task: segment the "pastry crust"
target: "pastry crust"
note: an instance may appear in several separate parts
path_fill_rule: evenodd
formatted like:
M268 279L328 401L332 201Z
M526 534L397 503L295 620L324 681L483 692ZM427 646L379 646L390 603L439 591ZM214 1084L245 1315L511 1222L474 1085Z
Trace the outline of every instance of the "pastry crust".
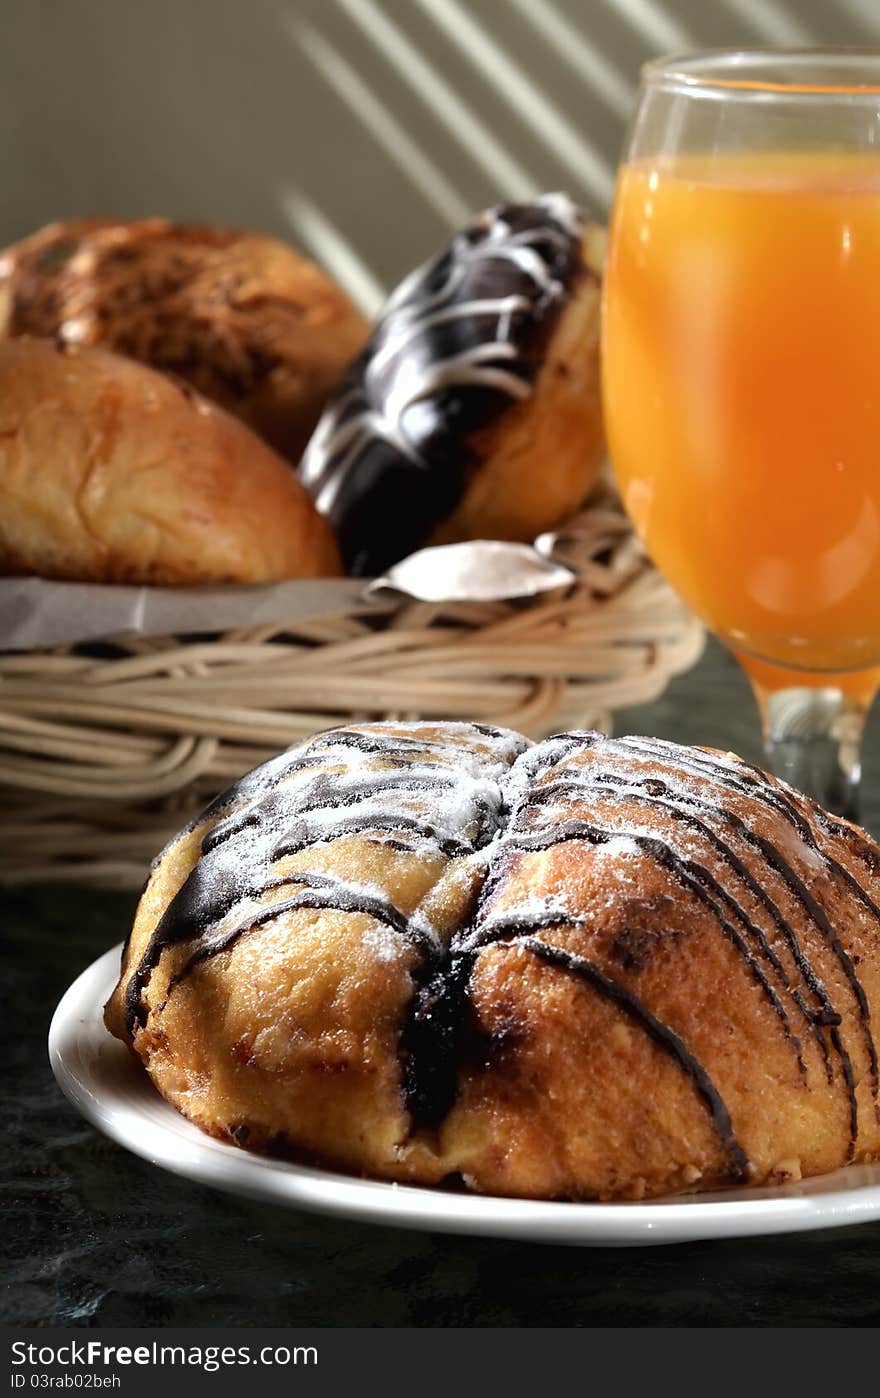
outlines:
M330 393L335 389L344 369L366 339L368 324L340 289L321 269L287 246L269 237L153 218L131 222L85 219L52 224L0 253L0 335L50 337L67 344L101 346L180 377L253 428L290 461L297 462Z
M874 1024L880 1011L880 851L864 833L731 755L640 739L569 733L533 746L514 734L463 724L372 724L318 734L234 787L160 855L142 901L105 1020L112 1032L133 1046L162 1094L206 1131L252 1149L307 1157L376 1176L432 1184L456 1175L474 1190L513 1196L618 1199L815 1175L880 1152Z
M473 445L481 464L470 478L456 510L433 531L428 543L439 544L479 538L527 541L565 522L583 504L596 482L605 450L600 394L599 338L601 281L604 235L595 225L590 225L582 243L582 274L550 337L532 394L521 402L511 404L495 426L476 435Z
M156 584L268 581L339 573L335 541L289 466L241 423L186 386L130 360L95 349L60 348L45 340L0 340L0 574L28 573L68 580Z

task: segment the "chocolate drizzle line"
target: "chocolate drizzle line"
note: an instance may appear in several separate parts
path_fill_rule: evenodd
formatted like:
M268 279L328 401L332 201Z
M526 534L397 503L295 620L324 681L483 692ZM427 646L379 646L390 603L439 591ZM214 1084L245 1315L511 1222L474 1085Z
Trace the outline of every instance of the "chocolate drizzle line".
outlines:
M830 1083L832 1076L827 1045L822 1028L840 1022L840 1016L833 1010L824 987L807 960L792 928L768 894L730 847L705 823L676 804L691 805L742 825L736 818L707 802L681 795L674 799L667 785L657 778L640 779L632 775L624 776L604 771L594 777L575 775L563 777L537 791L529 804L546 803L564 794L588 798L603 794L602 787L614 786L626 798L660 811L685 824L705 839L737 875L752 895L768 913L785 939L810 991L820 1002L819 1009L811 1009L800 990L792 985L789 975L759 926L750 919L740 904L725 892L724 901L756 943L763 958L770 964L813 1032L824 1058ZM806 1071L802 1056L799 1052L799 1064L802 1072Z
M600 995L614 1004L649 1035L663 1050L673 1058L692 1081L697 1092L707 1107L719 1138L730 1160L732 1178L740 1181L747 1178L750 1172L748 1157L735 1138L728 1109L703 1066L689 1051L681 1038L649 1010L637 996L610 978L591 960L532 937L522 935L510 944L523 946L534 955L583 979Z
M402 1039L407 1107L415 1125L436 1125L445 1117L456 1099L461 1029L468 1001L468 981L479 951L502 940L510 947L522 947L548 963L583 978L599 995L615 1004L676 1062L689 1078L710 1112L713 1124L730 1161L732 1178L740 1180L749 1176L748 1158L734 1137L728 1109L702 1064L687 1048L683 1040L633 993L588 959L532 936L535 931L586 926L583 920L546 911L524 919L514 916L499 916L454 937L448 965L437 970L415 995Z
M646 790L626 793L695 827L693 818L679 808L687 804L726 822L779 873L832 950L854 994L866 1044L877 1113L877 1057L866 998L851 961L832 928L825 913L788 862L771 842L759 836L732 812L689 791L676 792L674 804L655 799L670 794L667 784L651 777L640 782L637 774L609 772L607 759L617 753L663 761L748 798L761 800L790 823L806 844L854 892L860 887L837 861L818 846L808 823L758 769L740 779L738 772L710 756L658 741L631 738L619 740L601 739L602 773L586 780L578 769L561 767L562 776L527 793L513 815L501 845L507 854L549 848L566 840L583 838L600 844L616 837L631 839L664 866L712 909L725 935L736 945L731 929L710 895L714 893L742 921L775 971L812 1027L821 1049L829 1081L833 1080L824 1029L840 1061L849 1107L849 1157L853 1156L858 1130L858 1111L852 1062L839 1033L841 1019L805 955L790 924L731 849L702 822L696 822L704 836L757 895L787 943L808 988L820 1005L811 1011L800 991L788 985L788 977L762 932L706 869L692 861L681 861L665 843L624 826L607 830L572 820L555 825L549 835L534 831L521 832L522 818L530 808L565 795L601 795L605 782L633 788L643 784ZM550 764L528 753L530 776L580 749L596 746L596 734L557 735L541 745L555 748ZM767 994L798 1056L799 1069L805 1071L799 1041L790 1031L783 1007L762 974L756 976L754 963L748 968ZM480 903L482 909L502 877L507 861L500 860L483 888ZM864 890L860 890L868 910L880 912ZM696 884L681 875L695 875Z
M142 1001L144 989L165 948L192 940L198 945L174 980L175 986L200 963L230 947L244 934L297 907L367 914L417 944L424 955L424 974L430 974L437 954L436 943L386 899L323 875L295 869L279 881L268 872L276 861L307 847L366 830L407 830L447 854L472 853L492 838L500 818L500 786L496 781L497 807L477 785L471 797L466 828L447 832L413 814L397 811L401 801L456 799L463 779L460 764L477 751L458 743L341 728L324 734L250 774L215 801L208 811L222 812L243 796L252 803L220 820L201 841L201 856L165 911L125 989L125 1018L130 1033L146 1022L147 1010ZM346 753L390 761L406 753L413 764L406 772L371 770L351 777L345 770ZM280 902L250 909L244 920L218 932L216 926L246 899L253 903L287 885L299 885L303 890ZM489 727L475 730L489 750L481 765L498 764L492 748L510 749L511 760L526 740ZM335 773L320 772L304 785L280 785L298 772L309 772L320 761L344 769ZM329 821L315 821L316 814L347 810L362 800L371 803L365 811ZM392 796L391 810L375 804L382 796ZM449 728L469 733L467 724Z
M528 806L553 798L553 794L596 794L596 788L611 782L627 788L626 796L662 808L676 819L689 820L679 806L688 805L707 812L730 825L743 840L759 851L796 897L831 948L853 992L858 1009L869 1060L869 1069L877 1113L877 1056L865 994L850 959L821 908L798 875L773 844L750 829L742 819L705 798L683 791L675 793L675 804L651 799L670 792L666 784L650 777L639 782L637 775L608 772L607 767L591 783L564 768L562 777L530 795ZM867 894L838 862L818 847L809 825L783 796L750 776L739 783L736 772L703 754L684 753L662 743L630 738L603 742L603 756L624 752L661 759L675 756L676 765L753 799L761 799L790 822L808 847L824 859L832 873L842 876L850 889L864 894L861 900L875 913L880 913ZM858 1111L852 1063L839 1034L840 1015L832 1008L827 992L807 960L790 925L770 898L761 890L760 900L785 938L809 989L819 1001L819 1011L810 1011L799 992L791 991L794 1001L815 1027L831 1081L830 1061L822 1030L828 1028L830 1041L840 1061L849 1102L851 1157L858 1131ZM703 824L698 823L712 844L748 883L753 892L760 887L729 848ZM615 835L639 838L624 827L607 832L610 838ZM766 945L760 930L746 917L746 922ZM647 791L632 790L642 785Z
M739 934L721 910L721 902L734 903L707 868L696 861L676 854L662 839L629 830L604 829L581 820L565 820L548 830L521 834L514 832L505 839L505 849L511 853L525 853L548 849L565 842L577 840L600 846L624 835L670 873L713 913L726 938L732 943L748 966L750 973L771 1005L796 1053L801 1071L805 1072L799 1040L791 1032L787 1013L756 959L750 951ZM743 920L748 920L740 909Z
M758 850L785 882L827 942L843 972L857 1004L868 1056L873 1095L877 1099L879 1081L877 1051L870 1024L870 1011L864 991L851 959L837 937L824 910L788 862L773 844L753 831L741 820L722 808L703 804L705 808L734 827L742 839ZM806 846L821 858L830 872L842 880L879 922L880 909L837 860L817 844L810 825L765 775L763 783L752 777L739 781L736 773L701 752L700 759L680 760L679 765L685 770L693 769L733 791L759 801L785 817L793 826ZM607 741L612 750L618 745L638 755L665 756L662 743L656 741L629 738ZM688 794L690 804L699 804L697 799ZM760 777L760 769L752 768Z
M277 917L291 911L302 909L329 910L367 915L415 943L429 958L436 959L438 949L435 943L388 901L352 891L338 880L299 871L288 879L274 881L264 885L260 892L269 892L286 885L302 885L303 889L286 899L266 905L252 912L218 936L205 941L194 951L183 967L171 980L169 991L187 976L198 964L223 951L230 949L242 936L255 930Z
M530 394L556 320L580 277L593 275L582 256L583 215L566 196L552 193L527 204L505 204L486 211L473 225L459 232L437 255L404 280L385 305L369 343L353 364L321 419L301 462L300 475L335 531L349 573L379 573L421 545L440 521L453 513L479 463L474 435L492 426L506 408Z
M720 1093L682 1039L627 987L593 961L536 936L542 930L588 928L588 922L552 909L492 916L489 904L512 859L574 840L598 846L625 839L658 864L707 909L778 1019L805 1076L806 1062L781 995L788 995L821 1048L828 1082L835 1081L829 1043L839 1063L849 1105L851 1159L859 1129L854 1070L840 1033L841 1017L780 904L709 821L718 822L758 854L784 884L831 951L852 992L867 1047L876 1110L877 1058L866 997L854 967L822 907L780 849L712 796L713 786L762 804L786 821L827 870L880 923L880 907L841 864L817 844L811 825L781 789L757 770L650 738L610 740L589 731L557 735L536 746L489 725L424 725L442 736L400 735L371 728L331 730L258 769L217 799L206 814L221 817L203 840L201 857L167 908L125 990L125 1009L130 1033L147 1022L143 992L166 947L190 942L190 954L170 983L168 994L201 963L282 914L299 909L334 910L372 918L418 949L412 997L400 1038L402 1083L412 1127L440 1123L456 1099L471 975L481 950L502 940L586 981L648 1034L690 1078L711 1116L737 1179L749 1169ZM453 859L495 844L471 921L456 931L445 949L427 921L404 915L382 891L302 868L271 874L276 860L357 833L403 853L428 848ZM704 863L622 818L623 802L632 802L681 825L711 848L781 935L801 982L796 983L754 915ZM590 802L592 819L553 816L551 825L535 823L543 808ZM661 775L639 773L644 760L660 765ZM592 749L595 755L586 765L568 760ZM289 887L292 892L274 903L261 901ZM836 831L816 815L819 825L835 838ZM677 773L699 779L682 786Z

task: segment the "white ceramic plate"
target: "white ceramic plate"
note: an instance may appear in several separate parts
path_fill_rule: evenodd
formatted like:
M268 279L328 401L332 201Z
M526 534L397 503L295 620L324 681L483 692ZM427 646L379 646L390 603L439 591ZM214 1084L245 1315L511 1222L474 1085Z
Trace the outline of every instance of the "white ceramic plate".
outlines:
M391 1226L499 1236L557 1244L625 1246L774 1233L853 1224L880 1217L880 1164L856 1166L820 1178L776 1188L748 1189L678 1197L647 1203L565 1203L484 1197L371 1181L253 1155L204 1135L161 1099L125 1048L105 1030L100 1011L118 976L120 951L118 946L91 965L68 989L55 1011L48 1038L51 1065L62 1090L85 1117L110 1138L159 1166L199 1182L275 1204L328 1213Z

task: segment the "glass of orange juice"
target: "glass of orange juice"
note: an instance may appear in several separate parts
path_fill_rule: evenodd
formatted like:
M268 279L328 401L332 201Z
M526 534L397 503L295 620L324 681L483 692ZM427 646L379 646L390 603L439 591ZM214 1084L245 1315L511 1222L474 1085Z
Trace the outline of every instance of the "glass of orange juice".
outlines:
M716 51L649 62L619 177L611 225L603 314L603 398L610 453L625 506L653 558L687 603L737 656L752 681L762 714L768 766L843 815L856 812L862 723L880 682L880 49Z

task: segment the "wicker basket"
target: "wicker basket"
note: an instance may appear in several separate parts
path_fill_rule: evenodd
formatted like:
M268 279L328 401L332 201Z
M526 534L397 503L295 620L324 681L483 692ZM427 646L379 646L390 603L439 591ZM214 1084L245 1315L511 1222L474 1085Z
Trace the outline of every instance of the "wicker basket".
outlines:
M471 718L509 726L535 736L568 726L608 727L613 709L657 697L671 675L693 664L702 646L702 632L647 561L615 499L606 496L576 518L555 543L554 556L573 570L571 586L526 601L427 603L384 597L359 598L343 611L314 620L230 631L214 636L116 638L108 654L95 659L94 647L69 647L0 656L0 882L55 880L128 887L141 884L150 860L173 832L217 790L285 745L320 729L355 719L429 717Z

